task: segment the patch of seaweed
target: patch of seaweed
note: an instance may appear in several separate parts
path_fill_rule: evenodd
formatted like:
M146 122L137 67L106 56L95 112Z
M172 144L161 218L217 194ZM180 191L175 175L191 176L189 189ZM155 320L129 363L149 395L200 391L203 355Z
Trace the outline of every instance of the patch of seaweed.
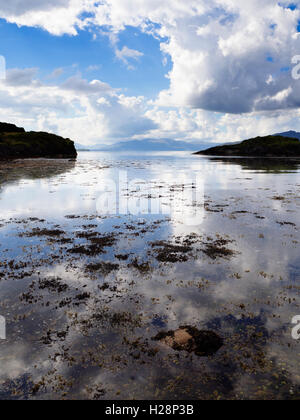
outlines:
M158 248L155 250L157 254L156 259L161 262L169 262L171 263L184 262L188 261L188 256L186 255L194 249L187 245L177 245L162 241L158 241L160 242L155 242L151 244L153 248Z
M40 287L38 288L42 290L47 289L53 292L61 293L66 291L70 288L66 284L62 283L60 278L51 278L49 279L45 279L41 280L41 278L38 282L39 286Z
M212 259L223 258L229 258L235 255L235 251L231 250L232 249L227 248L227 245L233 241L230 241L230 240L222 238L218 238L217 240L210 242L205 243L205 248L202 248L202 252Z
M45 236L52 237L58 237L64 234L65 234L65 232L59 229L45 229L47 228L42 229L38 228L34 228L31 232L28 232L20 234L20 236L33 237L41 237Z
M103 275L105 276L109 274L113 271L115 271L119 269L119 265L108 262L102 262L98 263L92 263L86 266L86 270L90 272L99 272Z

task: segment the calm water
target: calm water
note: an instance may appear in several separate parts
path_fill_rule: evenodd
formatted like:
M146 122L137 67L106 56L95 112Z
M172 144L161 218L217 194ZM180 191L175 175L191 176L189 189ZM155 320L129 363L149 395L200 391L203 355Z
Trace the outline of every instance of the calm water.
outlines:
M0 399L74 399L232 399L251 398L298 399L300 395L300 342L292 339L292 317L299 315L300 271L299 249L300 163L275 160L211 159L181 154L158 156L117 156L86 152L80 153L77 161L32 160L0 165L0 249L0 315L6 318L6 340L0 340ZM213 356L199 357L192 353L176 351L152 339L161 331L175 330L186 325L215 332L224 339L224 346ZM127 214L127 206L134 212Z

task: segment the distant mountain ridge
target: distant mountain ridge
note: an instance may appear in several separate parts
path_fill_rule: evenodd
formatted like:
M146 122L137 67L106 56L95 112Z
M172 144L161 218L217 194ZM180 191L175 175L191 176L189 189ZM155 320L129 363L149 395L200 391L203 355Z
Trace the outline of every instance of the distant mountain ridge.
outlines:
M146 138L142 140L131 140L119 142L111 145L99 145L85 146L75 142L75 146L78 151L91 151L114 152L156 152L179 151L185 151L189 152L202 151L209 147L212 148L220 146L220 147L238 145L242 143L241 141L232 143L228 143L220 145L220 143L216 143L200 142L194 143L183 141L179 141L167 138L159 139ZM272 136L281 136L287 138L297 138L300 142L300 132L292 131L293 130L287 132L275 134Z
M81 144L75 142L75 147L77 151L89 151L91 150L91 146L85 146Z
M209 146L213 146L218 144L202 143L191 143L183 141L178 141L170 139L155 139L147 138L142 140L132 140L119 142L109 146L96 145L92 146L85 146L78 144L75 145L78 150L102 151L105 152L153 152L176 151L194 151L201 150Z
M291 138L297 138L300 142L300 132L298 132L290 130L290 131L275 134L275 136L281 136Z

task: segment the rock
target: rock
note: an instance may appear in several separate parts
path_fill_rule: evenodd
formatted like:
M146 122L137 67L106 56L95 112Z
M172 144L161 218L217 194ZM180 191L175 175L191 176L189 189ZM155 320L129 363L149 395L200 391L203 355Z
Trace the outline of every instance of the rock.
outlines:
M199 331L196 327L184 326L175 331L162 332L152 339L155 341L159 341L163 344L168 346L177 351L186 351L190 353L194 353L198 356L204 357L214 355L223 345L223 339L215 333L211 331Z

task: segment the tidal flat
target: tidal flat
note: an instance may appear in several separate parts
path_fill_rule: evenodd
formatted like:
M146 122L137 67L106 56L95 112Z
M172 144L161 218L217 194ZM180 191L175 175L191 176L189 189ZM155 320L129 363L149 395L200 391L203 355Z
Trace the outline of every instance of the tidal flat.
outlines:
M0 399L95 399L116 400L147 399L194 400L249 399L300 399L300 342L292 338L292 319L300 313L300 262L299 258L300 160L207 158L182 153L142 156L122 156L82 151L76 160L26 160L0 164L0 315L6 319L6 340L0 340ZM214 351L198 351L196 344L208 338L213 339ZM113 180L119 181L115 203L108 203L111 215L101 211L115 192ZM142 214L130 214L119 209L130 200L132 208L142 208ZM186 223L185 215L195 209L196 223ZM194 338L187 346L177 342L189 336ZM152 200L161 205L162 212L153 211Z

